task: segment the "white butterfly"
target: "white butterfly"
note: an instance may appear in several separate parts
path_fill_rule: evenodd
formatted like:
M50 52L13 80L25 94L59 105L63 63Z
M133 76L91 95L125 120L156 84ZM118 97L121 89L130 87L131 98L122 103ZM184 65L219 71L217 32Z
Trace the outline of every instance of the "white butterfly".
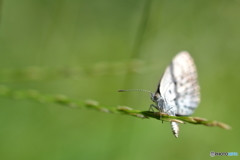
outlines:
M154 107L161 112L167 114L171 116L187 116L192 114L197 107L200 101L200 91L199 93L200 88L197 79L197 74L195 65L193 60L189 53L185 51L182 51L175 56L168 67L166 69L162 77L155 93L152 93L150 91L136 89L128 90L118 90L121 91L141 91L150 92L151 94L151 99L155 104L150 105L150 107ZM179 131L179 127L177 122L171 122L172 130L175 137L178 137Z

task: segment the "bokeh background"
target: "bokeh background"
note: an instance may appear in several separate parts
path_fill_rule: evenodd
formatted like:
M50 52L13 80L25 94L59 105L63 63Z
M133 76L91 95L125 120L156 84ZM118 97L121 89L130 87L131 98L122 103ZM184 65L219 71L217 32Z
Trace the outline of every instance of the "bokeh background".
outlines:
M193 115L213 120L223 121L233 127L230 131L215 127L210 127L187 124L180 126L180 134L178 140L172 135L170 125L153 119L145 120L125 115L107 114L89 109L70 109L57 104L39 103L29 100L17 100L7 97L0 97L0 159L9 160L39 160L94 159L102 160L111 159L119 160L126 159L136 160L155 159L205 159L210 158L210 151L221 152L240 152L239 105L240 73L240 1L214 0L210 1L184 0L179 1L137 0L128 1L106 0L99 1L93 0L50 0L20 0L0 0L0 83L14 90L35 89L44 94L61 94L76 99L82 100L93 99L106 106L115 107L122 105L127 106L140 110L148 110L151 101L147 93L139 92L118 93L117 89L130 89L137 88L155 91L159 79L174 55L183 50L189 51L195 60L198 71L202 103Z

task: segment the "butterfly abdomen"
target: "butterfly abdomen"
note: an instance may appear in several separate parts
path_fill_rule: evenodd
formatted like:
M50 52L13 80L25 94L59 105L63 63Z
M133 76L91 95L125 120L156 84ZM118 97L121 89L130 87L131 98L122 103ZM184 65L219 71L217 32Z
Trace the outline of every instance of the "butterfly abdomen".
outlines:
M178 138L179 131L179 127L177 122L171 122L172 131L175 137Z

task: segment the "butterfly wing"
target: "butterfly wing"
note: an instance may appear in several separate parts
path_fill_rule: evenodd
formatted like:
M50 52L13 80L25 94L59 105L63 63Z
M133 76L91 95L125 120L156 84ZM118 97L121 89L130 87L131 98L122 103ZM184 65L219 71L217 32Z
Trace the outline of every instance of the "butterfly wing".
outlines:
M176 88L174 81L172 77L171 70L171 66L168 66L165 71L161 79L159 89L158 87L158 91L160 91L160 94L166 104L162 109L161 113L162 112L167 113L170 115L174 116L178 109L176 103L177 93L175 92ZM173 111L173 114L169 114L169 111Z
M160 93L163 98L171 110L175 112L176 115L191 115L197 107L200 101L199 84L198 86L196 68L193 60L189 53L185 51L183 51L176 55L173 59L171 63L166 69L164 73L160 82L160 88L159 86Z

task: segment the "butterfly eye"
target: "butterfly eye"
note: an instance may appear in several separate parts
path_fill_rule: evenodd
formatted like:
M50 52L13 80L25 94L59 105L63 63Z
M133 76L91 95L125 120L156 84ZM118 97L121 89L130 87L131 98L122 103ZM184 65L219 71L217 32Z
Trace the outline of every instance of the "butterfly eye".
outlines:
M154 101L155 102L160 100L161 98L161 97L157 92L155 95L151 96L152 101Z

